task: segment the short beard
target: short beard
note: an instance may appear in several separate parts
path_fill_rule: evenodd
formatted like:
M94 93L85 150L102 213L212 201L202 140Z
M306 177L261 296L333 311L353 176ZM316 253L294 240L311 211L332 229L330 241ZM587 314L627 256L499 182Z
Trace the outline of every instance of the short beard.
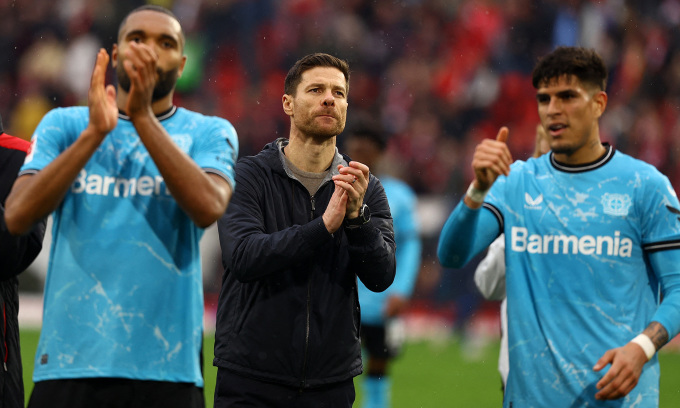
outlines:
M574 149L571 147L565 147L567 146L563 147L551 148L551 151L555 154L561 154L569 156L573 153L574 153Z
M345 122L343 121L339 122L335 128L331 129L326 128L322 126L317 126L313 123L313 117L311 120L305 123L296 123L296 125L301 132L315 140L319 142L325 141L337 136L337 135L341 134L345 127Z
M158 78L152 94L152 103L157 101L167 96L171 92L173 91L179 76L179 68L174 68L168 71L164 71L157 67ZM127 93L130 93L131 82L129 77L123 67L122 61L120 61L116 68L116 74L119 86Z

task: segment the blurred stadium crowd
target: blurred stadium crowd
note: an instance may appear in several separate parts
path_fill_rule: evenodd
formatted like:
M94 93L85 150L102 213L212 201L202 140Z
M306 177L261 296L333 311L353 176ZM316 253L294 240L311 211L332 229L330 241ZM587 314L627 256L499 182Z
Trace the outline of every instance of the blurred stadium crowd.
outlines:
M609 106L602 123L603 138L629 154L654 164L678 186L680 182L680 161L673 159L680 146L680 0L346 0L228 0L159 0L150 2L170 7L182 21L187 34L188 66L177 93L177 104L230 119L239 133L242 155L252 154L273 138L287 134L288 121L280 106L286 68L305 53L327 51L348 60L352 69L349 122L365 113L381 121L389 136L391 153L407 181L421 194L458 194L468 179L470 150L482 137L493 137L501 124L511 128L510 145L516 158L526 158L532 152L537 114L529 74L537 58L558 44L596 47L606 60L610 68ZM110 50L122 15L145 1L121 0L1 0L0 5L0 111L8 131L27 139L46 110L56 106L85 104L94 57L99 46Z
M242 156L257 153L266 142L287 134L289 123L280 106L286 69L305 54L322 50L348 60L352 70L348 126L365 115L381 122L389 140L389 155L401 177L414 187L420 198L433 197L445 206L442 216L455 204L470 179L471 151L481 138L494 137L502 124L510 128L509 145L516 159L527 159L533 150L537 112L530 74L536 60L557 45L580 45L597 48L610 68L608 109L601 122L602 138L626 153L656 165L680 189L680 160L675 160L680 143L680 0L272 0L164 0L150 1L116 0L0 0L0 110L7 132L28 140L41 117L53 107L86 103L90 75L97 49L104 46L109 52L117 37L118 23L130 9L149 2L171 8L183 23L187 37L188 64L176 93L177 104L207 114L218 115L231 121L238 131ZM419 290L443 286L426 235L425 258ZM425 222L431 243L435 242L439 225Z

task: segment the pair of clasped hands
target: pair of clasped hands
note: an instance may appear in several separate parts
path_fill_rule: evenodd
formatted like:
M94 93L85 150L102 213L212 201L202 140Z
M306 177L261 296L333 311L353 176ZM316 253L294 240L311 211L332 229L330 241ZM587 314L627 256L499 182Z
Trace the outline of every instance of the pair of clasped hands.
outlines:
M338 170L340 174L334 175L332 179L335 184L335 189L330 201L323 215L323 221L327 229L331 234L338 230L342 225L345 218L352 219L358 217L368 185L369 179L369 167L357 161L351 161L348 166L338 165Z
M158 57L151 47L134 42L129 42L124 52L126 57L122 60L123 68L130 80L130 88L126 100L124 112L131 118L140 113L151 113L151 105L153 92L158 78L157 65ZM97 55L88 95L88 103L90 114L89 128L102 139L116 126L118 117L118 106L116 100L116 89L112 84L106 85L106 73L110 59L109 55L105 49L100 49Z

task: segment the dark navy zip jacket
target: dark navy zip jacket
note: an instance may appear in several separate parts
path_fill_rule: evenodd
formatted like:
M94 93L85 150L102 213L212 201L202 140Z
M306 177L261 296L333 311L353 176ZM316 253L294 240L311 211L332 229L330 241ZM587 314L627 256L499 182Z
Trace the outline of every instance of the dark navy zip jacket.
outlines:
M19 408L24 406L24 392L19 338L18 315L19 300L17 275L26 269L38 255L41 249L45 230L45 220L41 221L26 235L18 236L11 235L7 229L4 219L4 207L5 201L13 185L30 145L27 141L3 133L0 122L0 332L2 339L0 347L0 408Z
M383 291L392 283L395 275L395 247L391 215L384 190L378 179L371 174L364 202L370 207L371 221L355 230L343 227L331 235L321 219L335 187L330 177L337 172L337 165L350 159L337 153L330 174L313 197L299 181L285 171L279 151L285 140L281 139L267 145L258 155L242 158L236 166L236 188L226 213L218 222L224 272L217 314L214 365L251 378L301 388L307 388L342 381L362 373L360 341L360 311L357 293L357 276L370 290Z

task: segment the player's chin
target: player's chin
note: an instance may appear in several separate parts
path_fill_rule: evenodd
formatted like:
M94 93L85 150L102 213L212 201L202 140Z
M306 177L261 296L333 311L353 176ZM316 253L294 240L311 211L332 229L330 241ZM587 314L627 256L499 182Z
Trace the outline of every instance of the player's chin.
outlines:
M550 147L551 151L555 154L563 154L570 155L574 150L573 146L569 144L559 140L555 140L553 139L550 143Z
M333 137L337 135L343 131L343 127L336 123L331 124L327 124L315 126L313 133L319 137L324 138L324 139Z

